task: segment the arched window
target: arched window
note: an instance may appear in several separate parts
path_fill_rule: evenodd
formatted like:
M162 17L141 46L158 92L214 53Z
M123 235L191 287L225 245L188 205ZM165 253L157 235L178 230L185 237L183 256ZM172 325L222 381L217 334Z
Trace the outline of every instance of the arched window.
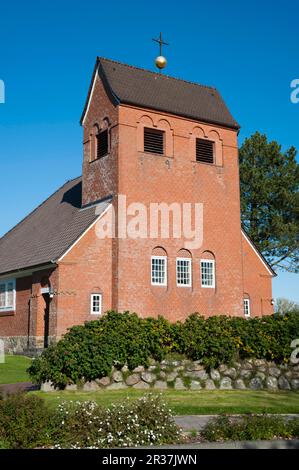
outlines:
M215 258L213 253L209 251L205 251L202 255L202 257L200 261L200 265L201 287L204 288L215 288L216 286L216 275L215 262Z
M167 253L164 249L160 247L156 247L152 252L151 261L151 284L155 286L167 286Z
M181 249L177 254L176 263L176 281L178 287L192 287L192 257L189 251L185 249Z

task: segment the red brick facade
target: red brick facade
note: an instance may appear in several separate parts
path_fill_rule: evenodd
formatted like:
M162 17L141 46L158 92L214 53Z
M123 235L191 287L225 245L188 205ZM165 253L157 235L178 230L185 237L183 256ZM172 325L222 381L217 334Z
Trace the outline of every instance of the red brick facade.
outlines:
M0 313L0 337L25 337L38 346L43 347L45 324L45 297L40 293L41 281L48 277L54 294L49 310L49 338L54 339L64 334L69 327L97 317L90 314L90 294L102 293L102 313L110 309L135 311L142 316L162 314L172 321L185 319L189 314L196 311L207 315L243 315L243 296L250 299L251 317L273 313L272 296L272 272L241 230L237 131L151 110L122 105L116 106L110 100L101 81L97 77L83 124L84 131L83 142L84 147L82 201L83 205L91 204L112 195L117 221L119 216L117 208L118 195L126 195L127 204L139 202L149 208L150 203L203 203L203 242L200 248L185 250L186 238L152 238L140 239L120 238L117 229L115 239L99 239L96 234L96 224L89 228L83 237L58 261L56 269L51 272L37 272L22 278L18 277L16 285L16 312ZM143 126L165 130L165 156L150 154L143 151ZM164 254L167 258L167 286L151 286L151 258L152 254ZM215 147L215 165L196 162L195 141L197 137L213 140ZM192 258L192 287L178 287L176 281L176 257ZM216 282L214 288L202 288L200 280L200 259L211 259L215 261ZM109 154L99 159L95 159L95 133L102 129L109 129Z

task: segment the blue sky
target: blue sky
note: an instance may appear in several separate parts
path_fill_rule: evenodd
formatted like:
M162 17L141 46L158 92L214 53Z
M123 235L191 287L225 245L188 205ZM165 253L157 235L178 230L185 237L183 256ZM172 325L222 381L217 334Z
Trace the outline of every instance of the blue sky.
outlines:
M297 2L292 3L265 1L220 1L206 2L186 0L182 2L170 1L117 1L110 2L86 0L16 1L0 4L0 79L4 80L6 88L6 103L0 105L0 195L1 199L0 236L3 234L67 180L81 174L82 147L81 142L82 132L79 122L96 56L99 55L154 70L153 61L158 52L157 45L150 40L162 31L170 46L165 49L168 60L167 73L185 79L215 86L219 89L235 117L241 125L240 142L257 130L280 142L285 150L292 145L299 149L299 105L290 102L290 82L299 76L298 60L299 28L299 6ZM299 301L298 276L284 273L274 280L274 297L285 296Z

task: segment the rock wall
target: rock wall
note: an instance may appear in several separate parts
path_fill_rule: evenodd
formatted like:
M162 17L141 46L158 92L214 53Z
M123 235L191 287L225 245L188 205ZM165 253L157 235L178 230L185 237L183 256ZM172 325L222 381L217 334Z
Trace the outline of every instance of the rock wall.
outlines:
M177 361L163 361L159 363L152 360L150 366L146 369L142 366L136 367L132 372L125 366L121 369L113 368L111 375L82 384L72 384L67 386L65 390L73 390L94 391L102 389L113 390L130 388L147 390L151 389L158 390L174 389L179 390L199 390L203 389L210 390L219 389L223 390L244 389L259 390L263 389L272 390L299 390L299 365L279 364L257 359L249 359L228 365L222 364L216 369L206 370L199 361L192 362L187 360ZM42 391L52 391L56 389L48 382L41 385Z

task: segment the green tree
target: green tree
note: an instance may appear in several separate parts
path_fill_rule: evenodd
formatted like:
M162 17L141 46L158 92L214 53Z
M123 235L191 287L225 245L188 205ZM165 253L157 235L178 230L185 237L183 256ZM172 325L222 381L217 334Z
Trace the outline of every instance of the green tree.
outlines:
M263 254L274 269L278 268L292 272L299 272L299 166L296 160L296 149L292 147L283 153L280 146L276 141L269 142L266 136L257 132L245 140L239 151L240 167L241 211L242 223L247 233Z
M299 304L296 302L286 298L276 298L275 312L280 315L283 315L290 312L299 312Z

